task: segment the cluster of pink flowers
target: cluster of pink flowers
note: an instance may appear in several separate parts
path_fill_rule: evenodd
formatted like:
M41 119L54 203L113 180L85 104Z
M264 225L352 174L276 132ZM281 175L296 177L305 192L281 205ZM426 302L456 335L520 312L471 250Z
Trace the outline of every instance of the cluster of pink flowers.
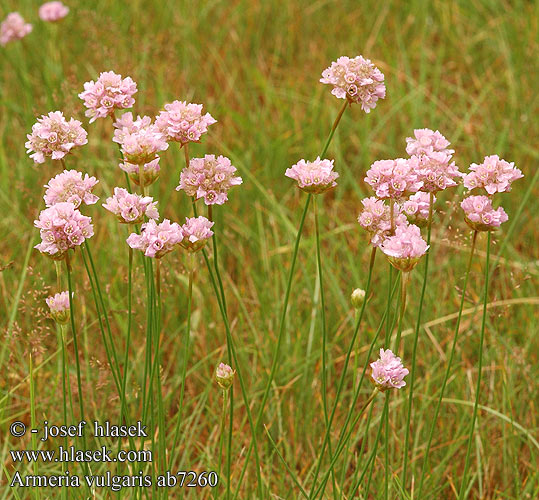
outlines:
M69 291L63 291L47 298L45 300L50 310L50 315L55 322L62 324L68 323L70 311L69 295Z
M62 260L65 256L68 250L82 244L86 238L90 238L93 234L93 228L90 217L82 215L72 202L60 202L44 210L39 214L39 219L34 221L35 227L39 228L42 241L34 247L55 260Z
M465 187L470 190L477 188L484 188L486 192L490 195L497 193L508 192L511 190L511 183L516 180L523 177L522 171L515 167L513 162L510 163L502 159L497 155L485 156L483 163L479 164L472 163L469 169L471 172L466 175L463 182Z
M336 180L339 176L338 172L333 171L333 166L334 160L322 159L318 156L316 160L312 162L302 159L286 170L285 175L290 178L296 180L299 188L309 193L320 194L337 185Z
M0 45L4 46L8 43L12 41L21 39L31 32L33 28L32 24L26 23L23 17L17 12L13 12L8 14L5 20L0 25Z
M457 185L456 179L462 177L462 173L458 169L450 154L443 152L434 151L432 152L413 156L408 160L413 170L417 173L418 179L422 184L421 191L434 193Z
M39 11L39 16L41 20L48 22L55 22L67 16L69 12L69 8L59 1L51 1L45 3L40 6Z
M402 210L410 222L419 226L422 227L428 222L430 206L430 194L425 192L417 192L402 204ZM436 198L434 195L432 202L436 203Z
M206 217L198 216L199 217L186 218L186 223L182 225L181 230L182 228L183 239L179 244L190 252L195 252L201 249L214 234L211 228L214 224L214 221L209 221Z
M401 158L391 160L380 160L373 163L368 171L364 181L374 189L377 197L381 199L388 199L398 200L407 195L417 192L422 187L423 183L418 179L418 175L409 160Z
M99 198L91 192L99 181L95 178L82 173L75 170L65 170L51 179L46 186L46 190L44 198L47 207L63 202L71 202L77 209L83 203L87 205L95 204Z
M385 238L380 246L380 248L394 267L404 272L408 272L412 270L420 259L426 252L429 247L421 235L420 228L413 224L399 224L395 230L395 234Z
M400 358L398 357L389 349L385 350L381 347L380 352L380 358L376 361L370 364L372 370L371 375L374 382L381 391L384 391L392 388L399 389L407 385L403 378L409 374L409 370L404 367Z
M176 223L171 223L169 219L165 219L158 225L155 220L151 219L142 225L140 234L134 233L130 234L127 240L128 245L133 249L143 251L145 256L153 258L160 258L172 251L183 240L183 232L181 227Z
M491 199L486 196L479 195L477 196L470 196L464 199L461 203L461 208L463 209L465 216L465 220L471 228L477 231L486 231L493 230L508 220L508 216L502 207L495 209L493 208Z
M378 100L385 98L386 92L386 88L384 82L384 75L371 61L360 56L353 58L341 56L326 69L322 73L321 83L328 84L333 86L331 93L341 99L346 99L351 103L360 103L363 110L368 113L375 108Z
M37 163L44 163L47 156L55 160L60 160L66 156L74 147L81 146L87 143L87 133L82 127L81 122L72 118L68 122L61 111L56 111L40 117L37 122L33 125L31 134L27 135L28 140L25 144L28 153L34 152L29 156Z
M156 119L156 125L162 133L169 141L179 142L182 146L190 142L198 142L203 134L207 132L208 126L217 122L209 113L202 114L203 105L190 103L176 100L171 103L165 105L164 110L160 112Z
M194 158L190 160L189 166L184 168L180 175L180 182L176 190L184 190L187 195L197 199L204 198L206 205L221 204L225 203L228 199L227 193L231 187L242 183L242 178L234 175L237 170L231 163L229 159L221 155L217 156L210 154L203 157L205 158Z
M455 152L447 147L451 144L438 130L434 131L425 127L424 129L414 129L414 137L406 137L406 151L410 156L417 155L430 155L433 153L444 153L450 156Z
M136 224L142 222L145 216L150 219L159 219L159 214L156 206L158 202L154 202L152 197L129 193L125 188L115 187L113 196L108 198L103 205L105 209L116 215L120 223L131 224Z
M384 240L391 234L391 224L390 207L386 204L384 200L377 199L376 197L370 197L362 200L363 209L358 218L359 225L369 232L371 237L371 244L378 248ZM394 210L394 225L406 224L406 217L401 213L400 206L395 203Z
M84 102L87 109L86 116L90 118L90 123L99 118L103 118L113 115L116 109L123 109L132 107L135 101L133 96L137 91L137 84L130 77L122 78L122 76L111 71L101 73L97 81L92 81L84 83L84 91L78 95Z

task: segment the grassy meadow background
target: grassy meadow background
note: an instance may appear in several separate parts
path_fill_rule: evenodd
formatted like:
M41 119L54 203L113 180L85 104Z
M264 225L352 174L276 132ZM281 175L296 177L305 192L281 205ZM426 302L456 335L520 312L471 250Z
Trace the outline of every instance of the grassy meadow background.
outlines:
M539 334L537 140L539 3L526 1L313 1L243 0L217 1L69 0L70 15L55 26L38 21L38 1L2 0L0 18L17 9L35 27L31 35L0 49L0 316L5 354L0 372L0 499L15 498L4 472L14 473L8 449L32 448L29 436L17 441L7 433L12 420L30 421L29 359L33 355L36 419L61 424L61 360L54 323L46 317L45 297L56 292L54 263L32 248L39 236L32 222L43 208L43 185L61 170L58 163L33 164L23 146L37 116L57 109L84 122L90 143L65 159L67 166L97 176L99 203L84 209L94 220L93 253L106 296L117 349L125 349L128 231L100 206L116 185L125 186L109 119L88 126L78 94L85 82L110 69L138 82L134 112L154 116L165 103L177 99L201 103L219 122L189 151L193 157L211 153L229 155L245 183L231 191L229 203L214 210L220 235L221 267L232 329L254 414L258 409L271 364L293 244L305 197L283 173L297 159L317 157L341 104L319 80L321 71L340 55L370 57L386 76L387 96L368 116L357 105L347 110L327 154L341 175L338 187L320 198L329 344L328 400L331 406L355 320L348 298L355 287L365 288L370 250L366 233L356 223L361 198L372 195L362 178L373 160L405 156L405 139L416 127L438 129L451 141L460 170L492 153L514 162L527 177L515 183L512 193L498 197L511 218L493 238L493 265L489 299L482 394L471 465L474 480L468 498L497 499L539 499ZM294 281L281 359L263 420L284 457L307 489L324 435L321 389L321 340L312 210L307 219ZM411 474L418 480L438 387L444 375L470 243L470 233L457 207L462 188L443 193L436 206L429 279L418 349L418 363L411 436ZM183 431L177 449L169 451L178 470L213 470L217 467L222 396L212 377L216 364L227 357L225 331L204 262L198 255ZM480 235L470 278L455 361L438 421L423 498L454 499L460 485L476 380L486 235ZM73 259L87 420L119 421L120 405L101 341L90 286L79 254ZM168 432L176 426L187 301L186 253L177 251L163 258L162 376ZM173 143L162 156L160 180L150 188L162 215L178 222L191 213L188 197L175 191L184 155ZM266 498L299 499L298 491L262 428L258 436ZM372 296L358 339L360 368L386 305L388 265L378 254L373 276ZM391 394L391 498L413 498L413 489L401 494L396 478L401 472L407 390ZM144 281L141 260L137 258L134 283L135 311L130 358L132 373L143 371L145 334ZM234 396L232 482L234 491L252 438L237 381ZM409 366L423 265L412 272L405 321L403 363ZM354 432L347 460L338 461L339 491L349 491L353 474L368 456L360 454L362 426ZM384 460L379 451L368 495L363 488L358 498L383 498ZM258 499L252 456L237 498ZM353 368L331 434L336 440L353 393ZM375 401L370 436L376 434L383 405L382 395ZM211 494L210 489L187 492L187 498L221 498L222 486ZM135 402L139 388L132 376L128 383L129 398ZM94 498L119 497L103 489ZM372 386L364 383L362 400L369 396ZM334 498L330 480L324 498ZM56 498L57 492L46 491L40 498ZM56 470L40 463L39 472ZM106 470L106 465L95 465L94 473Z

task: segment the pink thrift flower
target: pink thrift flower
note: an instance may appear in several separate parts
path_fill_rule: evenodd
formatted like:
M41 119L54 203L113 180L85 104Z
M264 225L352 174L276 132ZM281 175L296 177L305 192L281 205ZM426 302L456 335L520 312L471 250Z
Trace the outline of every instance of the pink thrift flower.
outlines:
M322 74L321 83L328 84L333 86L331 93L341 99L346 99L351 103L360 103L363 110L368 113L375 108L378 100L385 98L386 92L384 81L384 75L374 65L371 61L360 56L353 58L342 56L332 63L330 67L324 70Z
M368 171L364 181L374 189L377 197L383 199L391 199L398 200L403 197L416 192L422 187L422 183L419 179L417 174L409 160L401 158L393 160L380 160L373 163Z
M207 127L217 122L209 113L202 114L203 105L190 103L176 100L171 103L165 105L165 110L160 112L156 119L156 125L169 141L179 142L182 146L190 142L199 142L202 135L207 132Z
M158 153L167 149L168 145L163 136L155 126L150 126L130 133L126 132L124 133L121 145L121 151L126 162L139 165L149 163L156 159Z
M437 152L435 151L428 154L414 155L409 160L410 165L417 175L419 180L422 184L421 191L434 193L457 185L456 179L464 176L452 160L450 155L444 152Z
M495 229L508 220L508 217L502 206L495 210L492 205L491 199L486 196L470 196L461 201L461 207L465 214L465 220L472 229L478 231L490 231Z
M430 194L426 192L417 192L402 204L402 211L407 216L410 223L414 224L420 227L424 227L428 223L430 202ZM436 201L436 197L433 195L433 205Z
M23 17L17 12L13 12L8 14L5 20L0 25L0 45L4 46L8 43L12 41L21 39L31 32L33 28L32 24L26 23Z
M64 259L68 250L80 245L84 242L84 240L93 236L93 226L91 222L91 218L83 215L75 207L72 202L60 202L42 211L39 216L39 219L34 221L35 227L39 228L42 242L33 247L55 260L60 260Z
M231 163L229 159L220 155L217 157L213 154L209 155L205 155L204 158L194 158L190 160L189 166L183 169L180 176L180 182L176 190L184 190L188 196L194 197L197 199L204 198L205 205L222 204L228 200L227 192L231 187L242 183L242 178L238 176L234 176L237 170Z
M150 219L159 219L159 214L156 206L157 202L154 202L152 197L129 193L125 188L115 187L113 196L108 198L102 206L107 210L116 215L120 223L131 224L136 224L144 221L145 216Z
M290 168L286 170L285 175L297 181L299 188L309 193L319 194L324 192L337 185L336 180L339 176L338 172L333 171L333 164L334 160L321 160L318 156L315 161L311 162L302 159Z
M385 350L381 347L380 352L380 358L376 361L370 364L372 371L371 375L377 387L382 391L393 388L399 389L405 386L404 377L409 374L409 370L404 367L400 358L398 357L389 349Z
M422 237L418 226L411 224L406 225L400 225L396 227L395 234L386 238L380 246L381 251L385 254L392 265L403 272L408 272L412 270L428 249L428 245Z
M391 228L391 220L390 207L386 204L384 200L377 199L376 197L370 197L362 200L363 209L358 218L358 222L362 228L369 232L371 239L371 244L378 248L386 238L390 236ZM402 224L407 224L406 217L402 214L399 206L395 203L394 208L394 227L398 226Z
M91 192L99 181L94 177L89 177L88 174L83 174L75 170L64 170L63 172L53 177L45 187L47 188L44 198L47 208L61 202L71 202L77 209L83 203L87 205L95 204L99 198Z
M182 226L183 238L180 244L190 252L195 252L201 249L206 243L214 234L211 228L214 224L214 221L209 221L206 217L198 216L199 217L186 218L186 223Z
M433 153L444 153L450 157L455 151L447 148L451 143L438 131L433 131L430 129L427 128L423 129L414 129L414 137L410 137L406 138L406 151L410 156L415 155L429 155Z
M41 20L49 22L54 22L66 17L69 12L69 8L59 1L51 1L45 3L40 6L39 11L39 16Z
M223 390L228 390L232 384L234 379L235 371L228 365L224 363L220 363L217 367L215 373L215 377L218 384Z
M25 144L28 153L34 152L29 156L38 164L45 162L45 158L49 157L54 160L60 160L66 156L73 148L87 144L87 133L82 127L81 122L72 118L68 122L61 111L56 111L40 117L37 122L33 125L31 134L27 135L28 140Z
M162 223L157 224L155 220L151 219L146 223L142 224L141 230L141 234L133 233L127 238L127 242L130 247L134 249L143 251L145 256L153 258L160 258L173 250L183 240L183 233L181 227L176 223L171 223L168 219L164 219Z
M50 310L50 315L53 320L60 324L64 324L68 322L70 317L69 291L64 291L51 296L50 296L45 299L48 306Z
M137 185L141 185L140 167L142 166L142 187L149 186L158 179L160 172L160 167L159 165L160 157L156 155L156 158L143 165L139 165L127 162L122 162L119 166L121 169L128 173L130 179Z
M97 118L104 118L113 114L116 109L123 109L132 107L135 102L133 96L137 91L137 84L130 77L122 78L122 76L111 71L101 73L96 82L92 81L84 83L84 91L78 95L84 101L84 105L88 108L85 114L90 118L90 123L94 122Z
M486 156L482 164L472 164L470 167L471 172L466 175L463 182L465 187L469 189L484 188L489 195L499 192L507 192L511 190L511 183L516 180L523 177L522 171L515 167L513 162L510 163L502 159L497 155L491 156Z
M142 129L149 128L152 124L152 118L148 116L138 116L134 120L132 112L126 112L121 115L114 123L113 125L115 129L114 134L113 141L121 145L123 144L123 139L126 134L132 134Z

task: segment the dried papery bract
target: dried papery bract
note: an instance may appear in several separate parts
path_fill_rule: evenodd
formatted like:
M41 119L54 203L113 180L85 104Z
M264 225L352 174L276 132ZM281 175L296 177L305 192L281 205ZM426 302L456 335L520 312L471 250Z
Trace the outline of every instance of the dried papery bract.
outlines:
M4 21L0 25L0 45L4 46L11 41L19 40L23 38L32 31L33 27L31 23L26 23L23 17L17 12L13 12L8 14Z

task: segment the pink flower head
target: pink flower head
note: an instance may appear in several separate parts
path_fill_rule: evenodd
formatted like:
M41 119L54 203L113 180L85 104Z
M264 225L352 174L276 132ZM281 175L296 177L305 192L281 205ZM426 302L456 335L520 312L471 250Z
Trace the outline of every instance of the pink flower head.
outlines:
M424 129L414 129L414 137L410 137L406 138L406 152L410 155L429 155L437 152L444 153L450 157L455 151L447 148L451 143L438 131L433 131L430 129L426 128Z
M166 137L168 141L174 141L179 142L182 146L190 142L199 142L202 135L207 132L208 126L217 122L209 113L202 114L203 105L190 103L176 100L164 106L165 110L160 112L156 119L156 125Z
M385 350L381 347L380 352L380 358L376 361L370 364L372 371L371 375L377 387L382 391L393 388L400 389L406 385L406 384L403 378L409 374L409 370L404 367L400 358L398 357L389 349Z
M0 25L0 45L4 46L8 43L15 40L21 39L31 32L33 28L32 24L26 23L23 17L17 12L13 12L8 14L5 20Z
M55 160L60 160L66 156L74 147L81 146L87 143L87 133L82 127L81 122L72 118L68 122L61 111L56 111L40 117L37 122L33 125L31 134L27 135L28 140L25 144L28 153L34 152L30 156L36 164L44 163L47 156Z
M199 217L186 218L186 223L182 226L183 238L180 244L182 246L191 252L195 252L201 249L206 243L214 234L211 228L214 224L214 221L209 221L206 217L198 216Z
M50 310L50 315L55 322L62 324L64 324L68 322L70 314L69 291L64 291L48 297L45 300Z
M393 160L380 160L373 163L368 171L364 181L374 189L377 197L383 199L389 198L397 200L412 193L416 192L422 187L422 183L418 178L418 176L411 164L410 160L400 158Z
M484 188L489 195L499 192L507 192L511 190L511 184L513 181L523 177L522 171L515 167L513 162L510 163L502 159L496 154L491 156L486 156L482 164L472 164L470 167L471 172L466 175L463 182L465 187L469 189L480 188Z
M89 177L88 174L83 174L75 170L64 170L63 172L53 177L45 187L47 188L44 198L47 208L61 202L71 202L77 209L83 203L87 205L95 204L99 198L91 192L99 181L94 177Z
M90 124L98 118L104 118L113 114L116 109L123 109L132 107L135 101L133 96L137 91L137 84L130 77L122 78L122 76L111 71L101 73L97 81L92 81L84 83L84 91L78 95L84 102L87 109L85 115L90 118Z
M402 210L410 222L420 227L424 227L427 224L429 216L430 198L430 194L425 192L417 192L402 204ZM433 195L433 203L436 203L436 197Z
M493 208L491 199L486 196L470 196L461 201L461 207L465 214L465 220L472 229L478 231L490 231L495 229L508 220L508 217L502 206L495 210Z
M225 390L229 389L233 382L235 371L228 365L224 363L220 363L217 367L215 373L215 377L217 382L222 389Z
M322 74L321 83L328 84L333 86L331 93L341 99L347 99L351 103L360 103L363 110L368 113L375 108L378 100L385 98L386 92L384 81L384 75L371 61L360 56L353 58L342 56L332 63L330 67L324 70Z
M115 121L113 125L115 129L114 134L113 141L121 145L123 144L123 139L126 134L132 134L142 129L146 129L152 126L152 118L148 116L138 116L134 120L132 112L125 112Z
M188 167L184 167L180 176L180 182L176 190L184 190L188 196L194 197L197 199L203 198L206 205L218 204L220 205L228 200L227 194L230 187L242 184L242 178L238 176L234 176L237 170L231 163L229 159L220 155L217 157L213 154L209 155L205 155L204 158L195 158L191 159Z
M385 254L392 265L403 272L408 272L412 270L428 249L428 245L422 237L418 226L411 224L404 224L396 227L395 234L386 238L380 246L381 251Z
M159 219L159 214L156 206L157 202L154 202L152 197L129 193L125 188L115 187L113 196L108 198L103 205L104 208L116 215L120 223L131 224L135 224L143 222L145 216L151 219Z
M151 219L146 223L142 224L141 230L141 234L133 233L127 238L127 242L130 247L134 249L143 251L145 256L153 258L160 258L173 250L183 240L183 233L181 227L176 223L172 223L166 218L158 225L155 220Z
M333 164L334 160L330 160L326 159L322 160L318 156L315 161L311 162L302 159L290 168L286 170L285 175L297 181L299 188L309 193L320 194L337 185L336 180L339 176L338 172L333 171Z
M421 191L434 193L457 185L456 179L464 176L452 160L450 155L444 152L437 152L435 151L428 154L414 155L409 160L410 165L417 175L419 180L422 184Z
M154 125L131 132L124 132L121 145L121 151L126 162L139 165L148 163L156 159L158 153L167 149L168 145L160 131Z
M377 199L376 197L371 197L362 199L363 209L358 218L358 222L362 228L368 231L371 237L371 244L378 248L384 240L390 235L391 227L390 207L386 204L384 200ZM401 213L399 205L394 204L394 223L395 227L399 225L407 223L406 217Z
M42 211L39 216L39 219L34 221L35 227L39 228L42 241L34 247L43 253L55 260L60 260L64 259L68 250L82 244L84 240L93 236L93 226L91 222L91 218L81 214L79 210L71 202L60 202Z
M141 180L140 169L141 165L125 162L122 163L118 166L123 170L128 173L129 177L135 184L140 186L142 181L142 187L148 186L155 182L159 176L160 172L160 168L159 163L160 159L158 155L156 158L147 163L142 166L142 178Z
M41 20L49 22L54 22L66 17L69 12L69 8L59 1L51 1L45 3L40 6L39 11L39 16Z

